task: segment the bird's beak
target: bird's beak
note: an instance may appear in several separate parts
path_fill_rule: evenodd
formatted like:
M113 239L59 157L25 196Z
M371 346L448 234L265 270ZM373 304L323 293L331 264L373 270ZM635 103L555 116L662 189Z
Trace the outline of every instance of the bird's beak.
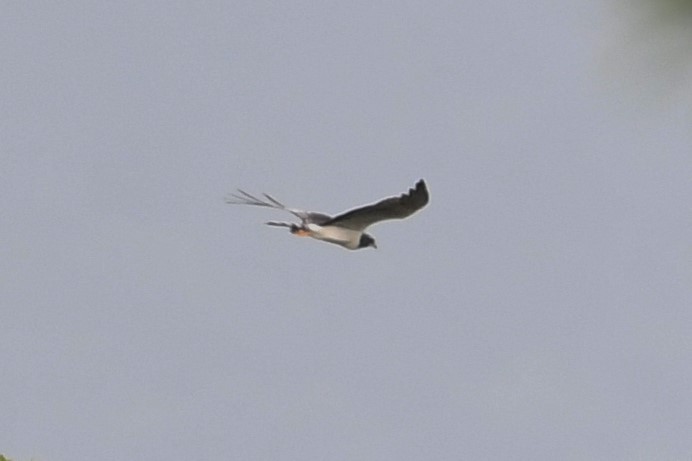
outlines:
M378 249L377 244L373 242L372 246L373 246L374 249Z

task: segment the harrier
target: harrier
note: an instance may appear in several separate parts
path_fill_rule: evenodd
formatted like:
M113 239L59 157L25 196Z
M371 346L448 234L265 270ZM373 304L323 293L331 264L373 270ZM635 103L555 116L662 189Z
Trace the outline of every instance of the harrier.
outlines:
M368 227L380 221L406 218L422 208L429 202L429 195L425 181L421 179L406 193L396 196L383 199L375 203L359 207L342 213L333 217L325 214L300 210L287 207L268 194L263 194L263 200L238 189L239 194L232 194L226 199L226 203L267 207L286 211L291 213L299 219L300 223L270 221L265 224L272 226L287 227L295 236L306 236L338 245L350 250L372 247L377 248L375 240L370 234L364 233Z

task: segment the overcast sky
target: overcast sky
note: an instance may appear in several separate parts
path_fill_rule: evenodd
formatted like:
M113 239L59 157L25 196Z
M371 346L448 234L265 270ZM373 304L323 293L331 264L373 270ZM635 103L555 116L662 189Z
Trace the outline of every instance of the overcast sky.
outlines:
M689 459L692 447L692 104L680 98L680 75L638 53L622 22L624 2L428 2L269 2L255 1L4 2L0 14L0 366L0 452L18 461L221 459L256 460ZM262 225L265 220L291 218L273 210L225 205L223 197L237 188L270 193L291 206L333 213L404 191L424 177L432 194L429 206L406 221L384 223L371 229L380 248L351 251Z

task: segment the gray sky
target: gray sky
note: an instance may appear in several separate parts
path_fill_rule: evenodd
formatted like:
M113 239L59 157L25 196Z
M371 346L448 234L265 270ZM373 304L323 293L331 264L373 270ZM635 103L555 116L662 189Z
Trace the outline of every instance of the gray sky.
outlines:
M0 451L18 460L148 459L337 460L578 459L684 459L692 454L692 238L692 106L670 96L651 104L637 76L607 64L610 56L633 52L612 2L589 1L564 4L546 0L522 4L507 2L65 2L5 2L0 15L0 161L0 318L2 359ZM225 206L223 196L237 188L270 193L292 206L333 213L403 191L423 176L431 187L431 205L409 220L373 227L380 249L353 252L261 225L265 220L286 218L276 211Z

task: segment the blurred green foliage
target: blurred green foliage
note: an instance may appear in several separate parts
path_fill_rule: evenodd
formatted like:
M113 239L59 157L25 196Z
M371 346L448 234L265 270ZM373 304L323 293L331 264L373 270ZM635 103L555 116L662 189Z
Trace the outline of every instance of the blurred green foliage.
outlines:
M655 23L667 23L670 25L684 23L688 24L692 19L692 0L636 0L635 2L649 20Z

